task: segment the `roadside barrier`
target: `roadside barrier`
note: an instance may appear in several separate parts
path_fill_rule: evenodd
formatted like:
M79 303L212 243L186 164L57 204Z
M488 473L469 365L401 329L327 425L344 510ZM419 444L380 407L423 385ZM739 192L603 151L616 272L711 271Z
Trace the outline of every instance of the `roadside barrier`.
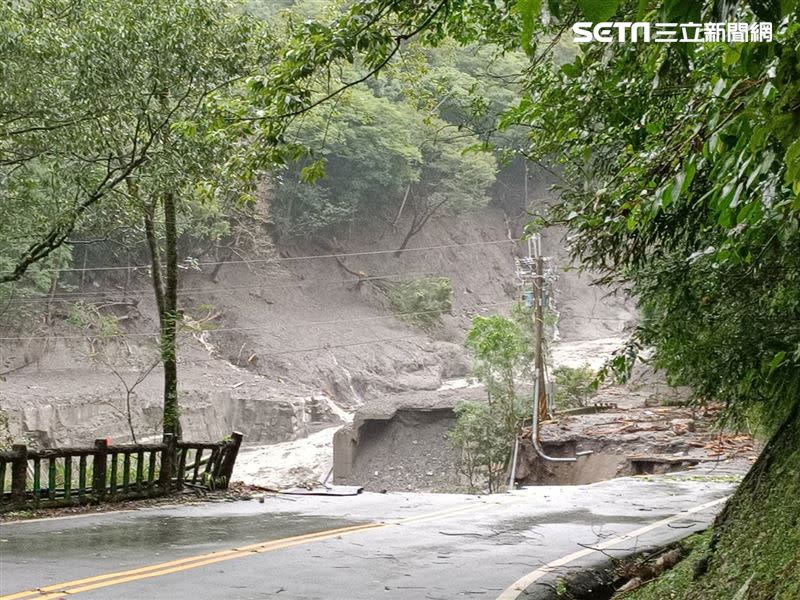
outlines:
M0 512L27 507L67 506L166 495L187 487L206 490L225 489L229 484L243 435L234 431L230 437L216 443L177 441L167 434L161 444L142 444L110 445L107 439L97 439L93 447L30 450L24 445L15 445L8 451L0 451Z

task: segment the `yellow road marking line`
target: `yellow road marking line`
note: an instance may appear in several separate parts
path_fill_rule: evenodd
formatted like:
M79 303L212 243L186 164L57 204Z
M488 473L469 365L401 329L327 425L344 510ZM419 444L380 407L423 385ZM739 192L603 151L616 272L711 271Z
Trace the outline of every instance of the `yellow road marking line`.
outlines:
M233 549L195 556L119 572L114 572L46 586L9 595L0 596L0 600L12 600L52 598L61 596L65 593L76 593L88 584L103 587L114 584L121 580L129 581L138 578L146 578L169 572L191 569L203 565L244 556L254 552L278 549L282 547L326 539L342 535L387 526L382 523L370 523L329 530L263 542ZM54 595L44 595L50 592L58 592Z
M642 535L648 532L684 518L689 515L706 510L727 501L729 497L724 497L681 512L674 515L615 538L608 540L593 547L580 550L550 562L520 578L500 594L496 600L516 600L531 585L549 573L554 569L568 564L580 558L609 548L619 543Z
M252 553L260 553L287 548L302 544L329 539L343 535L404 524L414 524L485 508L492 504L476 503L467 506L463 506L387 522L369 523L268 541L221 551L194 556L118 572L113 572L46 586L13 594L0 596L0 600L49 600L106 587L192 569L215 563L242 557Z

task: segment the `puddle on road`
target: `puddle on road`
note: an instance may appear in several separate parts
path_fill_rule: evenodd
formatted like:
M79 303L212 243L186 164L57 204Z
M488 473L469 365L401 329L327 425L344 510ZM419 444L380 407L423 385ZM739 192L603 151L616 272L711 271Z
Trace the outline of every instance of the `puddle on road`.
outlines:
M286 513L264 513L252 515L209 517L195 517L164 515L144 516L131 516L127 520L93 525L62 528L55 522L46 530L29 531L21 527L7 528L2 537L6 540L0 547L4 556L22 560L34 556L38 559L62 557L81 547L88 557L101 557L107 554L124 555L132 551L154 555L169 548L173 557L175 548L191 553L211 551L341 527L359 524L351 520Z
M564 524L597 526L607 524L636 524L652 522L653 518L652 514L646 513L639 515L619 515L597 514L588 509L575 509L571 510L552 512L503 520L497 528L505 527L517 531L522 531L533 529L538 525Z

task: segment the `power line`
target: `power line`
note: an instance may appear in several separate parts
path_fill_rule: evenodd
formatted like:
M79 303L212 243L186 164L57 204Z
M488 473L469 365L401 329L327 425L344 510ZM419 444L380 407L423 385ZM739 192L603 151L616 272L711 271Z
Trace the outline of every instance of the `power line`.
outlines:
M316 281L312 280L300 283L286 284L273 284L265 282L259 285L239 286L199 287L178 289L178 295L207 293L212 294L229 294L235 291L241 291L269 289L290 289L310 287L330 287L351 283L355 284L365 282L380 280L393 280L408 277L419 277L434 276L428 272L409 272L349 278L350 279ZM98 297L99 299L113 301L124 301L129 296L152 293L152 287L127 291L115 289L111 291L66 292L56 294L52 296L44 294L28 298L12 298L0 304L14 304L41 303L53 301L78 301L84 298Z
M265 353L267 357L282 355L301 354L322 350L328 350L362 346L390 342L417 341L419 337L403 337L379 338L356 342L337 344L329 344L299 349L285 350ZM178 365L183 366L199 364L208 364L222 362L227 362L229 365L240 368L229 360L222 357L215 357L217 358L179 360ZM64 368L48 369L36 368L40 372L73 372L77 370L76 368ZM28 367L33 367L38 363L32 362L16 370L22 370ZM100 367L92 370L104 371ZM132 369L128 372L137 372L137 369Z
M340 324L365 322L396 318L438 314L442 314L441 310L417 311L416 312L396 313L351 319L340 319L325 321L292 323L291 327L315 327ZM24 341L47 340L80 339L93 336L83 335L59 336L36 336L0 337L0 341ZM272 327L225 327L203 330L208 333L233 332L273 331ZM123 338L143 338L160 336L160 332L150 332L146 333L129 333L105 336L106 339ZM489 303L466 306L462 309L479 309L513 304L517 301L505 301L503 302Z
M423 311L411 313L391 313L384 315L360 318L313 322L305 322L293 323L291 327L305 327L352 323L375 320L432 314L441 314L441 311L436 310L432 311ZM0 337L0 341L24 341L47 340L78 339L84 339L92 336L86 334L70 336L34 336L12 337ZM221 328L201 330L206 333L229 332L271 331L271 328L263 327L250 327L248 328ZM602 317L587 315L568 315L569 318L610 322L625 322L631 318L613 317ZM517 300L500 302L465 306L463 310L477 309L517 304ZM151 332L149 333L128 333L106 337L110 339L128 337L158 337L161 332ZM576 340L580 341L593 341L591 340Z
M359 252L339 253L320 255L307 255L303 256L256 259L246 259L219 261L200 262L194 263L199 267L235 264L268 264L295 261L331 258L346 258L350 257L393 254L400 254L410 252L419 252L446 249L515 243L519 240L498 240L452 244L400 249L391 249ZM65 268L40 269L36 272L43 273L90 272L107 271L144 270L150 269L152 265L138 265L134 266L109 266L105 267ZM14 271L0 271L0 274L10 274Z
M300 289L308 287L331 287L350 283L355 284L372 281L383 280L392 280L410 277L426 277L445 276L437 273L416 271L417 272L390 273L336 280L311 280L300 283L282 284L274 284L265 280L259 285L237 286L225 286L221 284L217 287L194 287L182 288L178 290L179 295L207 293L229 295L234 291L244 291L268 289ZM121 290L117 288L110 290L105 290L62 292L51 295L45 293L30 297L10 298L0 303L1 304L17 305L63 301L78 301L82 299L96 297L108 302L124 302L130 296L153 293L152 287L128 290ZM228 264L223 262L205 264ZM138 267L129 267L135 269Z

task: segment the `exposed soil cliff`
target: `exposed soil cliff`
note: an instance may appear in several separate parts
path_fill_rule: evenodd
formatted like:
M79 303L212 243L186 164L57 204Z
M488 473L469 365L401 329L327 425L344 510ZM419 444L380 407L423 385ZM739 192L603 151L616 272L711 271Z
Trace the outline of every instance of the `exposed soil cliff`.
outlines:
M508 311L517 296L513 257L523 249L514 241L527 218L523 213L511 218L501 209L489 208L465 216L436 218L411 242L408 252L394 253L404 235L402 228L369 234L356 230L322 246L309 243L266 250L254 260L223 265L211 280L210 270L183 272L180 299L189 327L180 341L180 400L185 438L216 439L235 429L245 432L249 445L291 441L343 422L355 408L400 396L435 396L444 381L467 376L470 366L462 342L473 315ZM124 317L119 323L127 335L124 342L103 341L94 331L67 323L67 308L55 303L49 324L29 333L6 335L26 339L0 341L0 370L6 373L0 387L0 408L8 414L12 435L43 446L90 442L100 436L122 442L132 438L125 408L129 399L133 428L139 440L159 435L162 378L157 367L128 395L127 391L150 366L155 355L152 333L158 329L146 271L132 272L125 305L109 308ZM630 305L588 285L588 279L571 272L560 275L558 307L564 316L559 330L563 339L585 340L619 335L633 315ZM449 278L452 285L452 311L435 329L423 330L398 317L374 282L409 280L425 275ZM118 300L119 288L91 271L85 281L85 301L102 305L104 299ZM561 254L558 232L545 238L545 252Z

